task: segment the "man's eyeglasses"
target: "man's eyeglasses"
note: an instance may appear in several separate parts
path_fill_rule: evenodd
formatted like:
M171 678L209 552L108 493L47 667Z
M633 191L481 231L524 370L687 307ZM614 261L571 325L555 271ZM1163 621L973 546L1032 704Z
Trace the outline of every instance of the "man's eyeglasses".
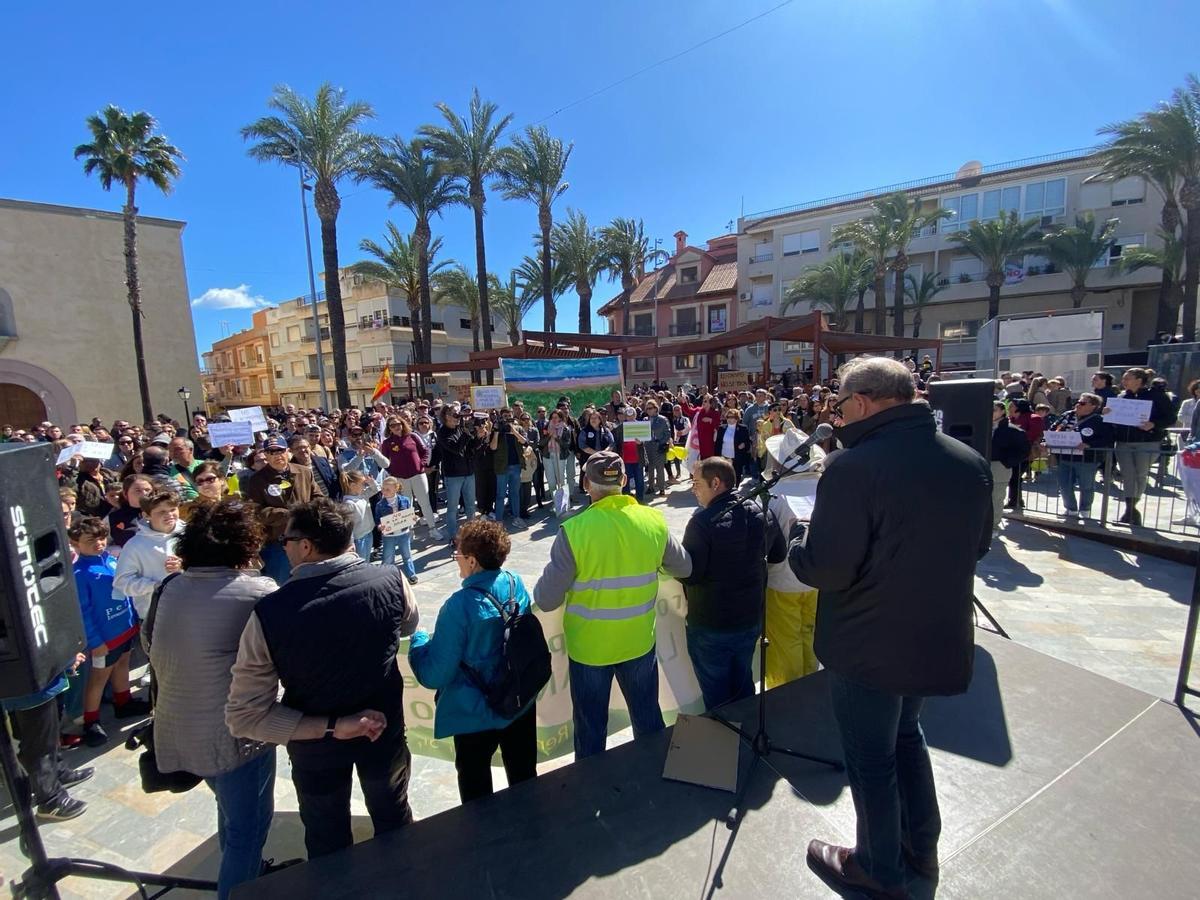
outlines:
M286 450L279 448L272 448L261 451L266 455L277 455L284 454Z
M847 396L840 399L835 402L829 407L834 416L840 417L843 406L855 395L849 393Z
M304 536L290 535L283 535L281 542L285 545L297 541L308 540L308 538Z

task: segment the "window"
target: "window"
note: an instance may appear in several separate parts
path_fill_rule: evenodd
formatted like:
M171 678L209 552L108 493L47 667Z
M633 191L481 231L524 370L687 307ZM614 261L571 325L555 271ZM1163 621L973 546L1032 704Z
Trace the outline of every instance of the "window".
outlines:
M943 224L943 231L948 233L968 229L971 222L978 218L978 194L966 194L956 197L948 198L943 201L943 206L952 212L953 216Z
M711 334L723 333L728 330L727 309L725 305L708 307L708 332Z
M1028 184L1025 188L1025 218L1035 217L1042 218L1060 216L1065 213L1065 192L1066 182L1065 178L1061 178Z
M692 284L696 283L698 270L697 266L689 266L680 268L680 277L679 279L681 284Z
M472 320L468 318L460 318L460 327L466 330L470 330L472 327Z
M275 368L275 379L280 380L284 378L284 370L280 368Z
M799 353L804 350L803 343L801 342L784 342L783 347L783 353Z
M241 367L245 367L247 364L247 356L246 352L244 348L240 348L238 351L238 357L239 363Z
M224 397L226 394L225 381L218 382L218 389L220 397Z
M654 358L634 358L634 373L652 373L654 370Z
M983 274L983 263L974 256L956 258L951 260L949 276L952 283L969 280L980 280ZM969 276L969 279L962 276Z
M1077 207L1082 210L1094 210L1106 208L1112 206L1112 184L1105 182L1081 183Z
M1116 238L1116 242L1109 250L1108 254L1100 258L1094 266L1098 267L1115 266L1119 263L1126 247L1145 245L1145 234L1135 234Z
M912 278L917 285L920 285L923 275L923 264L918 263L914 264L910 264L905 271L905 286L907 291L908 285L908 278Z
M1000 218L1003 214L1005 216L1010 212L1019 212L1021 187L1009 187L1007 188L999 188L983 192L982 220L986 221Z
M302 378L306 375L303 362L291 362L291 373L293 377Z
M259 376L259 392L260 396L267 396L269 393L269 379L265 376Z
M699 368L698 356L695 354L688 354L686 355L680 355L675 357L675 370L693 370Z
M299 342L301 337L300 327L297 325L291 325L287 327L287 342L292 343Z
M272 332L270 335L270 343L273 348L276 348L280 346L279 336L277 332Z
M1119 206L1136 204L1144 202L1146 185L1143 179L1137 176L1118 180L1112 187L1112 206Z
M265 362L264 351L262 345L256 345L255 347L256 359L257 363L261 364Z
M751 307L769 307L773 305L774 297L773 285L769 282L756 282L752 284L752 289Z
M761 241L755 245L752 257L750 263L767 262L773 260L773 249L771 241Z
M783 256L789 256L816 252L820 250L819 231L814 229L791 234L783 235Z
M654 332L651 312L633 315L633 334L641 336L652 336Z
M958 342L974 339L983 320L944 321L939 327L939 335L942 340Z

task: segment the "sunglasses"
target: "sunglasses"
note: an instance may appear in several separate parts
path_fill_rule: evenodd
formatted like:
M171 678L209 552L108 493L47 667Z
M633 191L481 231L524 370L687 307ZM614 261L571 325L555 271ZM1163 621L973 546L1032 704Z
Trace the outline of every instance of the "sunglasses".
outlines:
M132 445L133 441L130 439L122 439L118 441L118 444L123 445Z
M286 545L292 542L307 540L309 539L304 536L284 535L281 541L284 545Z
M266 455L276 455L285 453L287 451L285 449L277 448L271 448L261 451Z

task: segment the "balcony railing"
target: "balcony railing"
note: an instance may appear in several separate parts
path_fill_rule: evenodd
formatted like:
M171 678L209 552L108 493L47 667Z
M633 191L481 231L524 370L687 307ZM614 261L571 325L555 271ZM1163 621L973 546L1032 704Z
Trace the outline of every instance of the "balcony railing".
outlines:
M381 329L385 327L395 327L412 328L410 316L394 316L376 319L372 317L361 317L359 321L359 327L365 329ZM445 322L431 321L431 330L445 332Z
M673 337L682 336L692 336L701 334L701 327L699 322L693 322L689 323L674 323L669 326L669 336Z
M654 337L654 328L650 325L640 325L638 326L634 326L631 332L632 335L637 336Z
M760 263L773 261L774 257L773 251L766 251L768 252L758 254L750 258L749 262L752 264L756 263Z

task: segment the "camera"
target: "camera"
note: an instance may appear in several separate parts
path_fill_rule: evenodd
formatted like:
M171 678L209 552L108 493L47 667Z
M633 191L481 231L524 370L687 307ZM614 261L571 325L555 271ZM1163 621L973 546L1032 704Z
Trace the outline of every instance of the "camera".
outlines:
M511 433L512 429L512 423L507 421L502 420L497 427L499 432L503 434Z

